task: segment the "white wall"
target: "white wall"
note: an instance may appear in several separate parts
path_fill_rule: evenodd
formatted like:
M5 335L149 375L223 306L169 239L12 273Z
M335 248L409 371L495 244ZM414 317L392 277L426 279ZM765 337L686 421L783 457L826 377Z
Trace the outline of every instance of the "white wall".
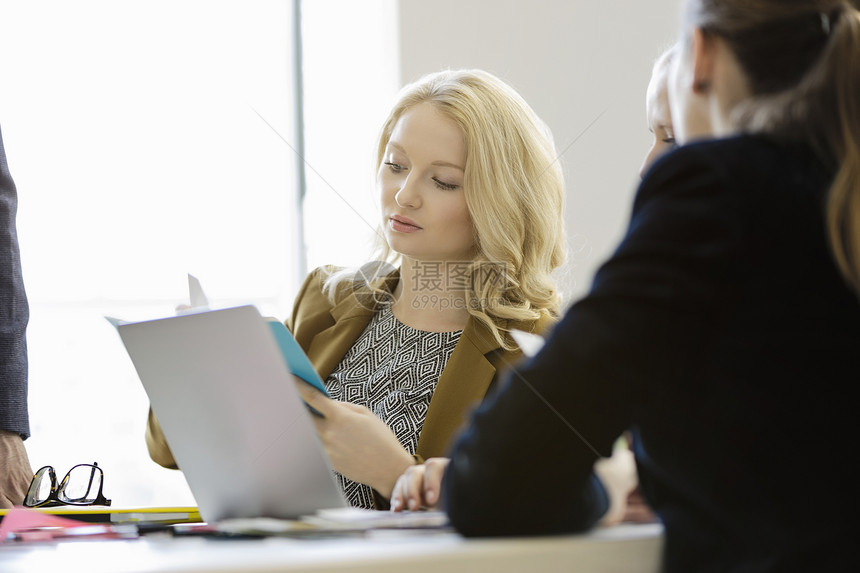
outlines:
M568 302L586 294L596 267L610 255L626 226L640 165L650 143L644 115L644 94L654 59L675 39L680 13L680 0L528 0L399 0L400 74L404 83L438 69L476 67L493 72L515 87L552 129L569 186L566 214L571 254L560 280Z

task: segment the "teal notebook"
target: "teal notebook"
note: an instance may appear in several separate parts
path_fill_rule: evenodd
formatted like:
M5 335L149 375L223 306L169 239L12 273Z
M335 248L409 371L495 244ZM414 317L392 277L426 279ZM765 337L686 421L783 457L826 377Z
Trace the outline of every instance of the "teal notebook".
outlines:
M328 394L321 379L308 358L295 339L283 323L273 319L269 319L268 323L285 359L287 366L292 373L313 386L327 396Z

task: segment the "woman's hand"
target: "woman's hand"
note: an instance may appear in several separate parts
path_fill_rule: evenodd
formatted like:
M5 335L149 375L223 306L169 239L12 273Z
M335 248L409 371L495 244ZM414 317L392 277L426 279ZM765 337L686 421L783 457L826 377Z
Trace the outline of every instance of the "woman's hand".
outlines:
M629 494L626 509L622 521L626 523L652 523L657 521L657 516L644 500L639 492L638 487Z
M366 407L344 402L332 400L297 377L296 384L305 401L324 416L312 416L318 432L334 468L348 479L371 486L385 498L390 498L396 480L408 467L414 465L414 458L406 451L390 428Z
M628 496L638 486L638 480L633 453L625 447L615 449L611 457L598 460L595 464L595 472L606 490L610 501L610 508L600 521L600 525L614 525L620 523L624 518L626 513Z
M22 439L18 433L0 430L0 509L6 509L21 505L24 501L33 473Z
M434 509L440 501L441 484L445 469L450 461L450 458L430 458L424 464L411 466L399 477L394 487L391 497L391 511L417 510L421 508Z

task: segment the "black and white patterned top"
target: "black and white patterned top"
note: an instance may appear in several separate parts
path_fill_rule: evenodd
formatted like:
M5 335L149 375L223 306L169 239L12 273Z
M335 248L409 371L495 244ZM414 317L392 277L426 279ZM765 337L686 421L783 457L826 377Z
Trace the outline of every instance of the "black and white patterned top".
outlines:
M447 332L430 332L413 329L397 320L388 304L375 313L368 325L325 382L327 390L333 399L366 406L388 425L410 454L415 454L419 436L427 413L429 404L439 378L463 331ZM374 508L372 489L368 486L352 481L335 472L349 505L366 508Z

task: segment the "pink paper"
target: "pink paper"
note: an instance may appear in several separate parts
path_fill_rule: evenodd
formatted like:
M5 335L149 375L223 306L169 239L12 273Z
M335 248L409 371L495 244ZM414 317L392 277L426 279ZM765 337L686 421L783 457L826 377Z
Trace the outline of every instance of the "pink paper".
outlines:
M5 542L10 534L23 532L34 529L48 527L68 528L84 526L92 526L93 524L77 520L70 519L22 507L15 507L7 512L0 523L0 543Z

